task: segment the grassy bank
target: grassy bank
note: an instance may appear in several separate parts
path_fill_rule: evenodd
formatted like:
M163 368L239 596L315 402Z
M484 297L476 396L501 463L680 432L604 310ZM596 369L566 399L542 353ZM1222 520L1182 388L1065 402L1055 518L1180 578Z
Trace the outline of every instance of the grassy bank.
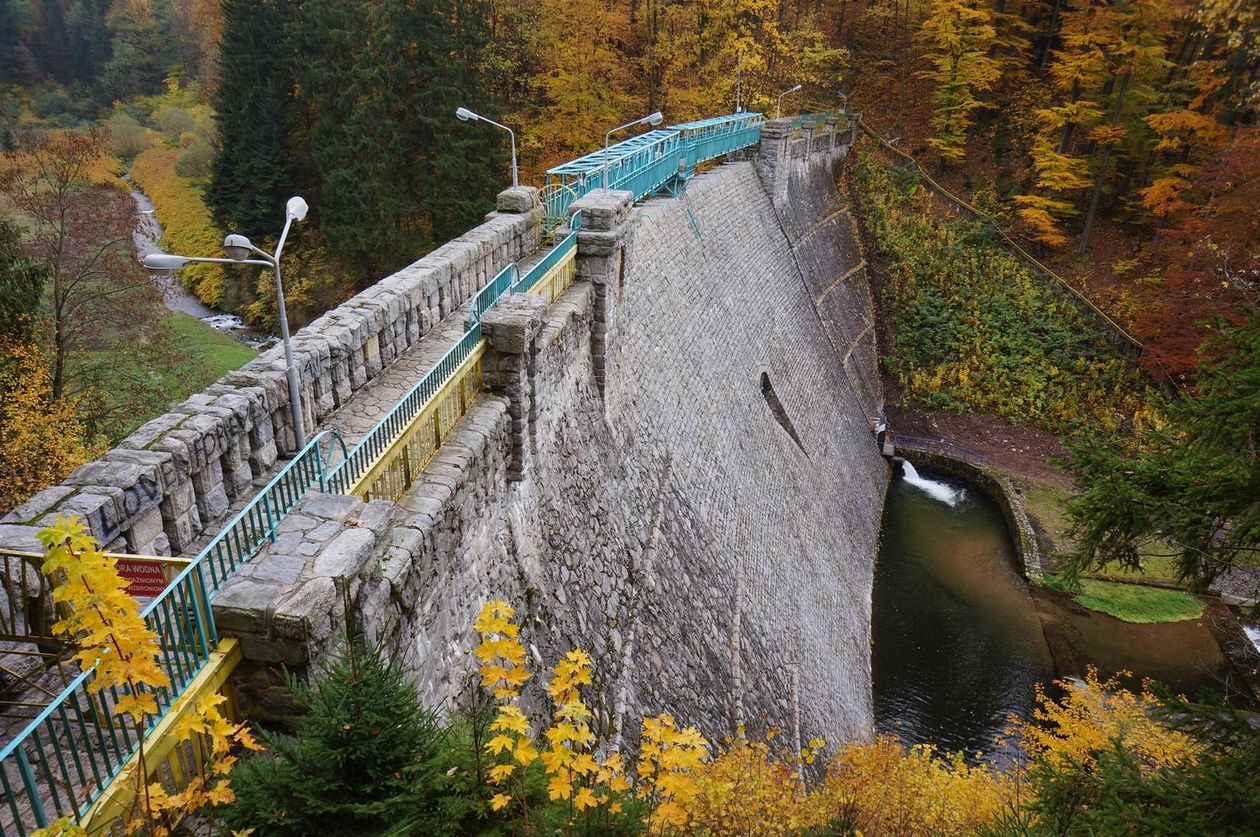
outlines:
M1081 579L1079 591L1071 589L1057 576L1050 574L1045 577L1047 586L1073 596L1073 600L1083 607L1110 615L1127 622L1138 623L1154 623L1173 622L1196 618L1203 612L1202 602L1185 591L1132 583L1113 582L1094 579Z
M227 372L238 368L257 356L257 352L225 332L210 327L197 318L182 312L170 311L168 326L182 351L202 361L207 367L208 380L191 388L189 394L199 390Z

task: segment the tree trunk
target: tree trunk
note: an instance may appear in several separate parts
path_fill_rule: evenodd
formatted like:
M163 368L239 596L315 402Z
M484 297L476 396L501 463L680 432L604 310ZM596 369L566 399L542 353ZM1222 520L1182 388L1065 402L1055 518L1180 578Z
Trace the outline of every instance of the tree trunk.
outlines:
M1061 133L1057 153L1062 154L1066 153L1071 140L1073 129L1073 123L1066 120ZM1079 97L1080 89L1079 81L1074 81L1070 93L1069 104L1074 104Z
M1038 65L1038 75L1044 75L1047 67L1051 46L1055 38L1062 1L1063 0L1054 0L1049 21L1046 32L1046 39Z
M1092 194L1078 251L1082 255L1086 253L1092 233L1104 183L1112 146L1108 144L1104 149L1098 170ZM1114 106L1111 121L1112 126L1117 124L1121 115L1123 103L1131 77L1131 73L1126 73L1121 79Z

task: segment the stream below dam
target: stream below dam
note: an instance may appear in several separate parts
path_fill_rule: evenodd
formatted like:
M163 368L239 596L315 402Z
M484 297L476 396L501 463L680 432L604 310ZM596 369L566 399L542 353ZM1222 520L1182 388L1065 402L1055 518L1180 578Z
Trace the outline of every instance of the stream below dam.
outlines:
M273 344L277 338L262 330L246 324L239 316L223 312L208 306L182 285L174 273L151 272L148 276L168 309L188 314L201 320L210 327L231 335L250 347L261 350ZM142 259L150 253L164 252L161 246L162 230L151 201L132 184L131 196L136 205L139 222L132 236L138 258Z
M1157 625L1130 624L1080 607L1063 594L1028 585L1020 570L1020 562L998 504L981 489L953 478L918 473L911 463L897 461L887 495L873 593L873 696L877 732L894 735L907 744L934 744L942 751L962 751L969 760L1008 764L1017 750L1001 736L1011 715L1031 719L1038 682L1053 696L1055 678L1080 677L1089 665L1097 666L1104 677L1122 669L1133 673L1127 685L1138 686L1142 677L1152 677L1189 696L1217 686L1227 663L1202 618Z

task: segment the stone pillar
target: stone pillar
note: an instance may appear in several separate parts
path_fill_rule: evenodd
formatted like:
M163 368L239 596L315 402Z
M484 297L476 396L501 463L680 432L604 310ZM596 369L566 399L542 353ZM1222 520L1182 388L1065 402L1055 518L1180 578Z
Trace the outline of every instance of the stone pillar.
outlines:
M508 411L512 425L512 453L508 471L508 480L519 481L524 477L534 445L535 422L534 383L537 350L535 341L550 303L547 298L535 295L518 294L502 298L483 315L482 333L487 345L486 353L483 359L483 382L487 389L508 399Z
M581 226L577 241L576 279L593 284L592 358L596 382L601 395L605 394L610 335L615 329L617 304L621 295L627 270L626 257L630 227L628 223L634 194L624 191L596 189L571 205L570 212L581 211Z
M755 159L755 167L764 187L776 206L780 206L787 198L787 178L785 173L790 152L792 132L791 119L779 119L763 122L760 142Z

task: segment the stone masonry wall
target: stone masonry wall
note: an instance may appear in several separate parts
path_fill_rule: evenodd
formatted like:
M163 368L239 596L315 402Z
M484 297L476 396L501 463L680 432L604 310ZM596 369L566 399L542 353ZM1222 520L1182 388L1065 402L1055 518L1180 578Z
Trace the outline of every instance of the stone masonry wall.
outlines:
M580 201L585 227L579 236L578 281L553 305L537 297L508 297L486 314L485 394L382 526L371 506L331 507L318 496L302 502L294 516L303 534L265 552L215 599L216 617L224 631L242 636L250 662L237 684L248 705L284 716L268 667L279 657L298 669L322 666L338 628L329 590L347 591L354 625L405 667L432 706L464 701L475 687L472 620L487 598L506 598L518 608L532 667L538 671L576 644L590 652L596 669L592 699L600 732L632 746L640 715L669 711L718 740L742 723L755 733L774 723L796 737L857 735L871 726L869 632L872 571L887 472L869 429L870 395L848 373L824 318L785 217L813 230L837 209L833 173L843 145L832 140L775 172L749 162L723 165L694 179L681 199L654 199L632 210L626 193L595 191ZM781 175L798 176L796 188L824 190L788 215L772 201ZM844 239L822 232L809 262L843 275L854 254L826 246ZM845 296L854 322L870 319L868 295ZM318 528L350 550L309 543ZM527 703L542 707L536 679Z
M282 347L278 345L166 413L142 425L100 460L80 467L58 485L40 492L0 520L0 547L38 549L33 533L56 514L81 515L99 542L112 551L157 555L180 554L192 547L205 532L218 530L233 500L251 495L266 478L278 459L295 453ZM534 189L523 187L505 191L487 221L331 310L294 335L293 346L303 388L301 396L306 428L313 428L395 358L431 330L445 316L459 308L504 266L532 254L537 248L540 218Z

